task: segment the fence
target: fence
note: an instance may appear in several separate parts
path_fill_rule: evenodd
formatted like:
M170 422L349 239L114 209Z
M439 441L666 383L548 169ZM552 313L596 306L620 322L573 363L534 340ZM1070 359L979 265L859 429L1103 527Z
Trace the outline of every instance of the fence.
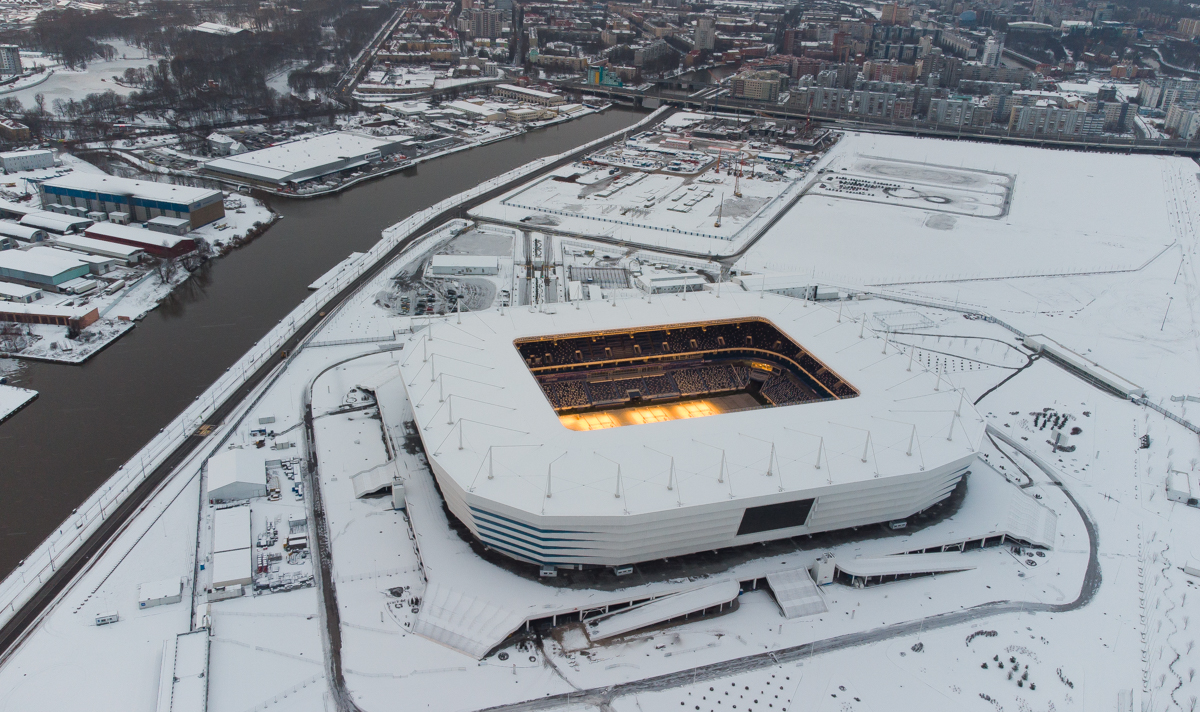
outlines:
M557 161L615 138L629 130L656 120L669 107L662 107L636 124L561 154L542 158L514 169L412 215L383 231L382 238L363 257L311 294L273 328L189 406L155 436L84 502L0 583L0 626L7 624L17 612L56 571L58 563L69 556L92 534L115 508L158 467L211 415L262 366L308 321L326 307L327 303L369 270L403 241L436 216L537 171ZM401 259L422 241L414 241L394 259Z

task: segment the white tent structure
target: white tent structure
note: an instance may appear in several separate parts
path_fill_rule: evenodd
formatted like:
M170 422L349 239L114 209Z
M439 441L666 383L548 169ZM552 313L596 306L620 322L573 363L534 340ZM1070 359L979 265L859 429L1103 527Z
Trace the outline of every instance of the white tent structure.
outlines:
M243 450L227 450L211 457L208 461L208 476L207 485L208 499L213 502L242 500L266 495L266 485L265 470L262 460L250 453Z

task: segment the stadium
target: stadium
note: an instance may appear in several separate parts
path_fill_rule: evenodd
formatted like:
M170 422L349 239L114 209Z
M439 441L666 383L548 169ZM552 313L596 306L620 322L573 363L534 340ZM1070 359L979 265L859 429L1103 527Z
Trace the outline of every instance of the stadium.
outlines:
M411 336L400 368L420 436L447 507L482 544L515 559L549 568L614 567L733 546L906 519L948 497L976 457L985 423L966 397L864 325L834 309L772 294L702 292L617 302L549 305L543 312L522 309L464 314L431 323Z

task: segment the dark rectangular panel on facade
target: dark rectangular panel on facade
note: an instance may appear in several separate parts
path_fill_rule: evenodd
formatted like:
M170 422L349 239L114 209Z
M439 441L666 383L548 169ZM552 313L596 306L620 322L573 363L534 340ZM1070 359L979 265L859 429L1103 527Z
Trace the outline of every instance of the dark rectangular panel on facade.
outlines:
M814 498L748 508L745 511L737 535L743 535L804 525L815 501Z

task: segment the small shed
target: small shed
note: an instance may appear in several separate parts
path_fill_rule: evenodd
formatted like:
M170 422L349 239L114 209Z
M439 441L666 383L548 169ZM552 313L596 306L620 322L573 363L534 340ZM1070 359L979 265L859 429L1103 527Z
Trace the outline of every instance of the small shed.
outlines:
M1193 476L1186 472L1171 470L1167 474L1166 484L1167 496L1169 500L1189 505L1196 506L1200 497L1200 482L1193 482Z
M265 470L262 460L249 452L237 449L224 451L209 458L207 487L208 499L213 502L237 501L266 495L266 479Z
M179 236L186 235L191 229L191 224L190 219L164 216L157 216L147 221L146 226L151 230L157 232Z
M143 609L163 605L178 603L182 600L182 578L177 577L173 578L140 584L139 589L138 603L139 609Z

